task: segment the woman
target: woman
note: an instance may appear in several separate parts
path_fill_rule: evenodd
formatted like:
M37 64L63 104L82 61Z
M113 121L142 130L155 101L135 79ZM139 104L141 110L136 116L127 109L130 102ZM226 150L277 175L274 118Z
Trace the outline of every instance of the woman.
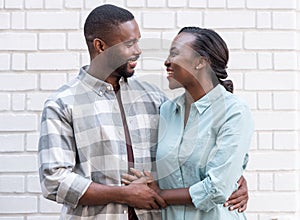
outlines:
M245 214L236 211L229 211L223 205L232 192L237 189L237 182L243 171L243 166L248 151L253 130L253 124L250 112L247 106L232 93L233 85L231 81L223 81L227 76L228 49L224 41L215 31L196 27L184 27L172 42L169 56L165 62L167 69L170 90L181 87L185 88L185 93L171 101L166 102L161 106L159 134L159 142L157 152L157 167L159 188L154 182L148 184L156 190L169 206L162 211L163 219L180 219L223 220L246 219ZM151 178L151 174L144 172L147 177ZM141 175L134 171L137 176Z

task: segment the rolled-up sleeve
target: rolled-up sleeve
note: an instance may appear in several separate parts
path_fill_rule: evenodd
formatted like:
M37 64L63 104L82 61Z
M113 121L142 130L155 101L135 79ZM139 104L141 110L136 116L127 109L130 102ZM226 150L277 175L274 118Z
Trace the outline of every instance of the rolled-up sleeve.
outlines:
M85 192L90 184L91 180L73 172L76 162L76 148L70 114L66 107L54 101L47 101L42 114L39 144L39 171L41 187L43 195L45 198L56 201L56 202L66 204L74 208L78 205L79 200Z
M193 185L189 188L189 192L195 207L206 212L208 212L219 204L223 204L233 191L237 189L237 182L243 171L243 167L246 163L245 160L250 144L253 131L253 121L248 107L243 105L231 107L228 111L225 123L222 125L217 134L216 141L216 145L210 153L210 157L207 163L205 171L205 178L201 181Z

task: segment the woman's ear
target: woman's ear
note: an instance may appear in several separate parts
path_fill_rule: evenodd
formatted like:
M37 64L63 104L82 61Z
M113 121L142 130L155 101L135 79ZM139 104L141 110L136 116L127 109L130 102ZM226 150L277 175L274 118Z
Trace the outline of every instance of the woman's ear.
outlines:
M93 40L93 44L96 52L99 54L104 51L105 46L106 46L105 42L101 39L100 38L96 38Z
M201 58L197 59L196 67L194 67L198 70L199 70L206 66L207 60L203 57L199 57Z

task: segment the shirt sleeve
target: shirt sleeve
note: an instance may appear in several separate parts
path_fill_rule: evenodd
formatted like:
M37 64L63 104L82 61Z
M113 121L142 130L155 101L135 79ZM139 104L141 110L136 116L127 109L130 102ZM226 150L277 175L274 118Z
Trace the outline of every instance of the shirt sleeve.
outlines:
M248 107L243 105L241 106L235 106L229 110L231 112L217 134L216 141L216 145L210 153L209 159L206 166L205 174L205 178L201 181L191 186L189 190L194 206L199 209L208 212L219 204L224 204L226 200L237 187L237 182L241 175L242 175L244 162L249 148L253 131L253 121Z
M40 132L39 147L39 172L42 192L45 198L56 201L56 202L66 204L74 208L76 207L80 198L84 194L91 182L90 180L73 172L76 162L76 146L73 131L71 120L71 114L67 114L67 108L60 104L54 101L48 101L45 105L42 115Z

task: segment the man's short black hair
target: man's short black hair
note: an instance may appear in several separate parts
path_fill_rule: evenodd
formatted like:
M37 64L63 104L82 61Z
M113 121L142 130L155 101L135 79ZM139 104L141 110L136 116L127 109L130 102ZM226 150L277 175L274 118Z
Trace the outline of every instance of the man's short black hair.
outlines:
M98 7L93 10L88 16L85 22L84 28L84 32L85 38L89 46L89 42L91 42L96 38L100 38L104 41L108 39L109 35L113 31L115 27L122 23L133 20L134 18L133 14L127 10L113 5L107 4Z

